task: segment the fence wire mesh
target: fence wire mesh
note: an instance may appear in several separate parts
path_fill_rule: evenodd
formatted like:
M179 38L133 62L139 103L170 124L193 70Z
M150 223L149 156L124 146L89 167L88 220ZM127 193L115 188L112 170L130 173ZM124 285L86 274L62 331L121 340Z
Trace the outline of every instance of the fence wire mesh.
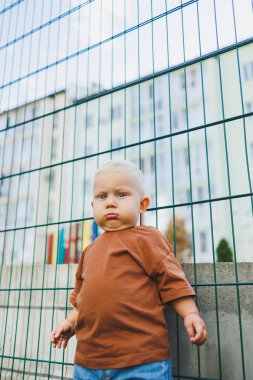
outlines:
M64 0L60 1L2 0L0 7L0 211L0 316L0 378L31 378L68 379L72 378L74 342L63 352L55 352L50 345L50 332L56 322L65 316L70 308L68 297L73 285L76 264L84 247L101 233L93 221L91 208L92 180L95 170L110 159L126 159L137 163L144 173L144 184L151 199L151 205L143 222L157 227L168 237L180 262L192 269L191 281L196 290L198 303L204 302L203 291L212 294L213 313L208 325L212 332L211 343L194 354L194 364L184 365L185 357L180 348L181 337L178 331L175 356L174 377L180 379L250 379L252 375L249 338L252 334L252 309L249 321L241 301L251 293L252 276L245 277L245 263L252 263L253 241L253 197L252 186L253 164L253 6L252 0L191 0L187 1L117 0ZM225 297L224 288L233 291L233 313L235 317L227 329L223 327ZM225 365L227 355L236 362L236 372ZM225 348L228 341L237 347L232 354ZM227 335L234 336L236 341L229 341ZM221 267L219 261L231 263Z

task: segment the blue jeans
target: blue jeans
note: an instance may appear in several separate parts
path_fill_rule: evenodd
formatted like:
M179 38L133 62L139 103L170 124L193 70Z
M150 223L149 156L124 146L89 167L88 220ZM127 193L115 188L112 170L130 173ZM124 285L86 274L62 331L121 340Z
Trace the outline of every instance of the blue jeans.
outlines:
M90 369L77 365L74 366L74 380L172 380L172 363L171 359L157 362L134 366L117 369L101 369L97 370L93 369Z

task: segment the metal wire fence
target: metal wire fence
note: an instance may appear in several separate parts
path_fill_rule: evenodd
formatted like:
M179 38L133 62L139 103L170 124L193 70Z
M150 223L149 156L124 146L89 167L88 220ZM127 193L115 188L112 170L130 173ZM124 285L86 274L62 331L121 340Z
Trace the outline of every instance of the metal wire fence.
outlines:
M0 224L0 292L1 296L0 359L0 378L72 378L74 341L64 353L51 350L49 334L55 323L69 311L68 295L73 286L75 268L83 248L101 233L93 221L91 208L92 180L96 168L110 159L127 159L137 163L144 173L144 184L151 199L151 206L143 222L157 227L169 238L178 259L192 268L190 279L195 287L199 304L205 309L202 290L213 294L212 345L196 353L194 367L183 365L183 354L177 349L177 365L174 369L175 379L251 379L251 370L248 337L252 335L252 310L246 315L242 306L248 286L251 293L252 278L245 276L244 262L252 263L253 194L252 190L253 158L253 6L252 0L194 0L184 1L110 0L16 1L4 0L0 7ZM237 338L239 368L234 378L224 366L225 352L222 327L224 312L220 297L224 288L233 288L234 294L232 301L236 318L229 327ZM208 355L215 350L214 366L208 365ZM218 261L230 261L229 267L220 267Z

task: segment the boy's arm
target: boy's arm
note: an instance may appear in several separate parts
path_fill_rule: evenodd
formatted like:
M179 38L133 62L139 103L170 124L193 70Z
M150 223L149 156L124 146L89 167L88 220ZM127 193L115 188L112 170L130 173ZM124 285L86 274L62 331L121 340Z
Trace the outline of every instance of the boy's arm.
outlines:
M192 296L187 296L173 300L170 302L176 311L179 316L184 320L184 325L187 331L190 340L193 344L200 345L204 343L207 338L207 332L205 323L200 316L200 314Z
M75 333L75 326L77 322L79 312L77 308L77 304L76 300L82 286L83 280L82 274L83 268L83 261L85 253L89 247L88 245L84 250L81 255L76 273L76 277L75 286L74 290L70 293L70 302L73 306L72 310L62 322L56 325L51 333L51 338L52 344L55 349L55 347L62 348L60 347L66 348L68 341Z
M74 330L74 328L78 318L79 311L74 306L73 308L66 318L66 319L72 326Z
M75 325L77 321L79 311L75 308L73 308L71 312L68 315L66 319L65 319L54 328L51 334L51 339L54 349L55 347L62 348L60 347L66 348L68 341L75 333Z

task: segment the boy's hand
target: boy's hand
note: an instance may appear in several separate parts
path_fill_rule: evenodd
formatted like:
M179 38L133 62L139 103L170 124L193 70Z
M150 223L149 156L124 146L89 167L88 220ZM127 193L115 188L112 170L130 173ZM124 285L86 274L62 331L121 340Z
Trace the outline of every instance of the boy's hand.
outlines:
M62 347L65 349L67 347L68 341L75 333L73 325L66 319L61 322L61 323L57 325L51 333L51 339L53 347L61 348Z
M192 343L197 345L201 345L206 341L207 337L207 333L206 326L204 322L199 315L194 313L189 313L191 314L186 315L184 319L184 325L187 331L189 338Z

